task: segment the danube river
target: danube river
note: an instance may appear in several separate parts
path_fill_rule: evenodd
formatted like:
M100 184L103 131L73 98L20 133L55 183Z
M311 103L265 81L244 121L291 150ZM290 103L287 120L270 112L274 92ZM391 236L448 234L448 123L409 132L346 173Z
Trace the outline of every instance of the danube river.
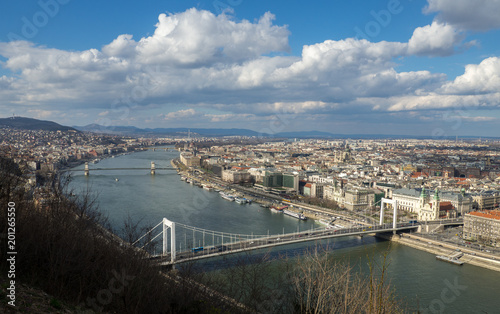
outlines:
M170 161L180 155L177 151L158 149L154 151L144 151L105 159L96 164L90 164L90 177L85 177L82 170L73 172L71 187L78 193L83 193L87 188L96 196L101 211L108 215L111 226L119 234L124 222L129 216L135 221L140 221L141 226L155 226L165 217L172 221L200 228L230 233L249 234L279 234L307 230L321 226L312 220L302 221L280 214L275 214L255 204L242 205L224 200L216 192L210 192L182 181L174 170L156 170L156 175L152 176L147 169L129 170L92 171L92 168L149 168L151 161L155 161L157 168L171 167ZM351 237L328 241L333 255L340 259L366 264L367 256L379 256L390 247L390 258L389 276L398 296L405 299L412 309L420 308L422 312L435 313L499 313L500 301L497 295L500 290L500 273L469 265L457 266L436 260L434 255L398 244L380 240L372 237ZM277 249L283 254L302 250L295 246L288 248L284 246ZM74 169L84 169L82 165Z

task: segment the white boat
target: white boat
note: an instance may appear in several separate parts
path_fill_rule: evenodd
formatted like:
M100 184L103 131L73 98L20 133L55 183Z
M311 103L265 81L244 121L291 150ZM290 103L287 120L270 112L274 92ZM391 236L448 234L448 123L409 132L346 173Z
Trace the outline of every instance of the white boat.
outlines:
M436 256L436 259L439 260L451 263L457 265L462 265L465 263L456 258L452 258L448 256Z
M212 191L213 189L213 187L208 185L203 185L203 189L207 190L208 191Z
M283 211L286 207L287 209L287 206L279 207L275 206L271 206L269 207L272 212L277 213L283 213Z
M302 220L307 220L307 217L303 214L294 212L287 209L284 209L283 212L285 214L292 217Z
M334 224L332 223L336 220L335 219L331 220L325 219L321 219L320 218L319 223L325 225L326 229L332 229L336 228Z
M235 197L234 196L224 192L220 192L221 197L226 200L230 201L234 201L235 199Z
M245 204L247 202L245 198L236 197L235 199L234 199L236 203L241 204Z

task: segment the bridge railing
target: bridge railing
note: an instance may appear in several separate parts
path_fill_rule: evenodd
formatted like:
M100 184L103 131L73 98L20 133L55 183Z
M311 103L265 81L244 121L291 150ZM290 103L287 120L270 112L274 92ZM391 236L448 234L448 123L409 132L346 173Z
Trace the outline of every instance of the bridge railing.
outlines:
M348 236L363 233L394 231L392 223L387 223L383 225L366 226L335 229L328 229L324 228L308 230L298 232L272 235L261 237L251 238L234 242L229 242L222 244L180 250L176 252L177 257L176 261L179 262L187 260L196 259L207 257L211 257L223 254L234 253L244 250L250 250L300 241L311 241L329 236L343 235ZM416 223L399 223L395 229L409 227L417 227ZM163 257L169 257L170 253Z

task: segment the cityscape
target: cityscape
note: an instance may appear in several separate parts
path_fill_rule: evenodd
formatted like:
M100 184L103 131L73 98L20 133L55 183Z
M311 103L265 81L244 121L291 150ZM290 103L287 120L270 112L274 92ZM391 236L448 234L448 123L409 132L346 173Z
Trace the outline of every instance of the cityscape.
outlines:
M76 130L28 130L3 126L1 130L0 152L3 160L12 160L22 174L22 185L37 209L50 212L55 196L50 178L70 172L77 179L99 177L108 169L118 182L118 174L127 174L127 168L102 167L106 160L112 163L126 156L148 152L177 155L167 165L148 161L143 165L147 171L142 177L161 177L171 169L193 187L198 186L212 195L221 194L222 199L239 204L252 202L267 211L314 223L312 228L290 233L272 234L262 238L252 235L215 235L219 230L203 230L203 242L195 243L196 232L208 226L184 227L194 234L190 244L176 241L174 232L167 235L173 243L159 255L162 265L172 265L240 252L249 252L266 247L278 247L336 237L376 237L430 253L443 261L458 265L474 265L495 273L500 271L499 225L500 175L500 139L458 139L453 140L413 139L343 139L263 138L243 136L208 137L192 133L161 137L137 136L84 132ZM187 206L183 204L176 210L186 210ZM213 241L205 240L205 232Z
M500 0L425 0L273 2L235 0L187 1L96 1L43 0L32 2L4 2L0 11L0 313L456 313L497 313L500 307L496 295L500 285L500 44Z

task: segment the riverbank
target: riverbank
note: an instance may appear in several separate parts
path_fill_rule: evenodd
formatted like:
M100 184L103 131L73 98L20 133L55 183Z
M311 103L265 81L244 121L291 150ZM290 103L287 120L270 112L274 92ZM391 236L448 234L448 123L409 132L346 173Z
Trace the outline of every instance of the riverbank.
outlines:
M194 172L190 172L183 170L183 166L177 158L171 161L172 165L176 168L178 173L199 184L209 183L218 188L224 190L229 189L239 196L249 199L256 203L266 206L270 206L278 204L281 206L288 206L291 211L305 215L307 218L315 220L340 218L344 220L348 227L359 225L371 225L366 222L367 217L359 215L358 213L341 210L335 210L295 201L282 199L283 197L271 194L264 191L252 188L226 182L215 176L198 170L198 174L195 175ZM177 167L173 164L177 162Z
M476 250L472 249L465 249L461 247L454 246L446 242L430 239L414 234L401 234L400 236L396 235L390 237L391 241L436 255L448 256L455 253L459 250L465 254L458 260L464 263L500 272L500 262L499 257Z

